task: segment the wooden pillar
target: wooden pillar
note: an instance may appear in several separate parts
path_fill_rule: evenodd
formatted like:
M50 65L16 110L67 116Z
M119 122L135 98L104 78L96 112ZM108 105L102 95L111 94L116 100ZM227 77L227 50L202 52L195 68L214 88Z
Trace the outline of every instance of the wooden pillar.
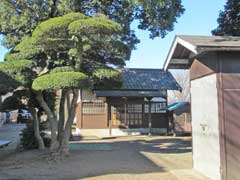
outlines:
M128 127L127 116L127 105L125 101L124 106L124 121L125 125L127 125Z
M79 102L76 108L76 113L77 123L76 121L77 125L77 128L81 129L82 127L83 129L82 120L82 102Z
M126 97L122 98L124 99L124 123L127 127L128 129L129 125L128 127L127 114L127 98Z
M79 103L80 107L79 113L80 119L80 123L81 121L80 127L83 128L83 102L82 101Z
M176 135L176 130L175 126L176 120L176 116L173 111L172 125L173 136L175 137Z
M143 122L145 118L144 115L145 117L145 103L143 103L142 106L142 115L141 126L142 128L144 123Z
M106 103L107 105L106 104L107 108L106 106L107 112L107 118L109 129L109 136L112 136L112 122L111 109L111 105L108 103Z
M149 127L148 135L151 136L152 134L152 126L151 111L151 99L153 99L148 97L147 99L148 101L148 129Z

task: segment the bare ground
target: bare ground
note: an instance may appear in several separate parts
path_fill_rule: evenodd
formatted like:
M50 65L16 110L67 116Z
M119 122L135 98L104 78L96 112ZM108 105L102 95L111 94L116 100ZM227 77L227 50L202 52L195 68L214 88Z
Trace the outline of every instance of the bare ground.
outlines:
M142 136L122 138L94 141L82 141L81 144L88 144L107 145L112 149L104 150L73 150L70 157L60 162L49 161L45 153L36 151L28 151L17 153L8 157L6 157L0 161L0 180L77 180L81 179L86 180L110 180L114 179L133 180L176 180L176 177L169 171L180 169L191 169L192 164L191 159L191 138L187 137L183 138L163 137L157 136L153 137Z

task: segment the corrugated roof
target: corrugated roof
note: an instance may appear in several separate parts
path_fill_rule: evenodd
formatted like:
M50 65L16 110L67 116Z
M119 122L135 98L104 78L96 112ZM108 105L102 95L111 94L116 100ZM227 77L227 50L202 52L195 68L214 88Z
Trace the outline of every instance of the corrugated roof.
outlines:
M182 35L181 35L176 36L190 43L195 46L205 46L210 47L208 46L221 47L239 47L240 49L240 37L224 36L200 36Z
M125 69L121 69L122 73L122 77L123 85L122 89L129 90L158 90L162 89L171 90L181 90L181 88L174 78L171 73L162 69L144 69L129 68Z

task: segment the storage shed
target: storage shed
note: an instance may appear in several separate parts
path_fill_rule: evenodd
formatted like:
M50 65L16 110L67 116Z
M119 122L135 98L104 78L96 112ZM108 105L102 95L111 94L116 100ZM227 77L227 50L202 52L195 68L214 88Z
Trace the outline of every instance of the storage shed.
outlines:
M165 108L168 113L170 125L170 126L169 130L173 132L169 132L174 134L174 135L178 134L182 135L187 134L191 134L191 124L190 107L190 103L187 101L180 101L169 105Z
M240 180L240 102L240 37L199 36L176 36L164 65L164 69L190 69L191 105L193 148L193 164L194 168L214 180Z

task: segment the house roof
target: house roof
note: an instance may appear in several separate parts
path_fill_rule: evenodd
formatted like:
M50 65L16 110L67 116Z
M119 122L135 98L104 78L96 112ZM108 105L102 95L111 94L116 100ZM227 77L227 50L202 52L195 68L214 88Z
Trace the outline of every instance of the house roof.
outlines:
M185 69L189 67L190 63L190 59L205 52L210 51L240 51L240 37L224 36L193 36L183 35L180 35L176 36L173 42L167 57L164 64L164 68L165 70L169 68L176 69Z
M133 90L101 90L97 90L95 91L94 91L96 96L99 97L161 97L166 98L167 95L165 91L151 91L145 90L141 91Z
M121 76L123 84L121 88L120 89L104 90L96 90L94 91L97 97L161 97L166 98L167 94L166 95L166 90L181 90L181 88L174 78L171 73L162 69L143 69L131 68L127 68L125 69L120 69L121 73Z
M174 78L171 73L162 69L141 69L131 68L127 68L125 69L121 69L122 73L121 75L122 77L123 84L122 89L127 90L162 90L160 89L169 90L181 90L181 88Z

